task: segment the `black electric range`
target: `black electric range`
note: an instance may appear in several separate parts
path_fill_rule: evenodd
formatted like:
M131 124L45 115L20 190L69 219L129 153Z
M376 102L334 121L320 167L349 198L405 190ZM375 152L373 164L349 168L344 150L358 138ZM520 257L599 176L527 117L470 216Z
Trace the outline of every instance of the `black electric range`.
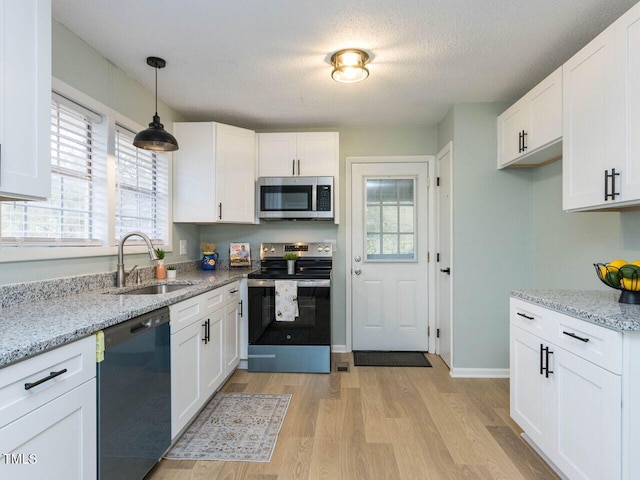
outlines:
M261 269L248 275L249 311L249 350L248 371L326 373L330 372L331 327L331 274L333 247L331 243L261 243L260 253ZM287 288L295 287L295 316L289 316L286 321L281 314L283 307L279 289L283 280L287 280ZM288 273L287 261L282 258L285 253L294 253L298 256L293 273Z

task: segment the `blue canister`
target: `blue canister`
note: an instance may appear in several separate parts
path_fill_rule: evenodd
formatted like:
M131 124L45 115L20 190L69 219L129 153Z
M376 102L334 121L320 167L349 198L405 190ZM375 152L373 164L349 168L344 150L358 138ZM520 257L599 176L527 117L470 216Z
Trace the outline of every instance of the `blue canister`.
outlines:
M217 261L219 256L217 252L212 253L204 253L201 262L201 268L204 270L215 270Z

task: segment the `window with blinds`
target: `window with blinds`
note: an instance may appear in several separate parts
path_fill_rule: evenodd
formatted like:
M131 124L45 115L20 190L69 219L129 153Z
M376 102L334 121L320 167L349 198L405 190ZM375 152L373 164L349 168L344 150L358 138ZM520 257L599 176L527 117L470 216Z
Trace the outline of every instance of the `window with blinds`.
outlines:
M121 126L116 124L115 149L116 171L116 221L115 230L116 240L120 239L123 234L133 231L141 231L145 233L156 243L164 243L168 234L168 184L169 180L168 161L160 154L150 151L139 149L132 144L136 134Z
M66 245L70 246L101 245L106 241L107 181L106 158L107 160L106 137L97 126L102 121L101 116L59 95L54 93L51 108L51 144L52 192L49 200L40 202L7 202L2 204L1 227L3 245Z

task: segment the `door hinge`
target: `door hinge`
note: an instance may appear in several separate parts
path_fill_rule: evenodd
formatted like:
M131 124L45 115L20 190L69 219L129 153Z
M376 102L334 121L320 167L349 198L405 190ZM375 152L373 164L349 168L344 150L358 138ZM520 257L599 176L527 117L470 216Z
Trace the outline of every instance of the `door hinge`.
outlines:
M430 186L430 177L427 177L426 180L426 187L429 188Z
M430 252L427 252L427 261L429 264L430 260Z
M429 325L428 327L428 332L427 334L429 338L430 336L431 329Z
M438 329L440 328L436 329L436 338L440 338L440 329Z
M440 186L440 177L437 177L436 180L436 186Z
M438 252L436 255L436 262L439 262L440 260L440 255Z

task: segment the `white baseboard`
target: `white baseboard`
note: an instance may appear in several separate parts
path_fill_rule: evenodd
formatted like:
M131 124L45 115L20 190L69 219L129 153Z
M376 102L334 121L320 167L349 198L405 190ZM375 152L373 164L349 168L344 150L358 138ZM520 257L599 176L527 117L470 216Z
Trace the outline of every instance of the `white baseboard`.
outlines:
M454 378L510 378L510 369L495 369L473 368L454 368L456 367L450 369L450 376Z
M346 345L332 345L331 348L331 352L334 353L348 353L350 350L347 349Z

